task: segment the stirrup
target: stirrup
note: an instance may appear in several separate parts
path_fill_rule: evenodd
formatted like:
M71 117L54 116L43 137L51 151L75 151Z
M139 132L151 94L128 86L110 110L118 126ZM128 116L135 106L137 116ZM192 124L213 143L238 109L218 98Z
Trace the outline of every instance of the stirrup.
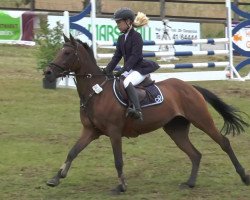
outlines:
M143 121L142 111L141 113L141 111L130 108L127 109L126 117L130 117L135 119L139 119L139 120Z

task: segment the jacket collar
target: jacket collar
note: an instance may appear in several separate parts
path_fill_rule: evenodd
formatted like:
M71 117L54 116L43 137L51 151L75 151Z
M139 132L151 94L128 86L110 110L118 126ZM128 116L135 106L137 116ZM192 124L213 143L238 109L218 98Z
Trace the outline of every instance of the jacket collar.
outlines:
M127 40L135 30L133 29L135 28L131 28L129 32L125 34L124 34L123 38L124 44ZM126 41L125 39L126 37ZM126 36L126 34L127 34L127 35Z

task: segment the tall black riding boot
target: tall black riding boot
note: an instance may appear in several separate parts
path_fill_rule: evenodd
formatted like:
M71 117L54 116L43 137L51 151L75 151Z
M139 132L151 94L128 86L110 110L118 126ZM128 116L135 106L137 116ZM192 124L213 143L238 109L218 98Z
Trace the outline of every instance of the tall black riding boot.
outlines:
M142 121L143 119L140 105L138 96L134 87L132 83L128 83L130 84L125 89L128 95L129 99L133 105L133 108L131 108L129 107L127 111L127 116L129 116L135 119L140 119Z

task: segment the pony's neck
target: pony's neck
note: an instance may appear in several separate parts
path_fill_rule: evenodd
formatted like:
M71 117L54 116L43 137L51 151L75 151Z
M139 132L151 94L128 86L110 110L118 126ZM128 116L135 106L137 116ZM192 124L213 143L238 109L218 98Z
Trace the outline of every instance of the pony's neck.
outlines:
M88 101L88 108L91 108L92 106L93 101L91 99L95 96L94 93L93 86L97 84L101 85L105 81L105 77L98 77L86 78L84 79L80 77L76 77L76 81L78 94L82 104L87 104Z
M101 74L102 72L98 66L97 66L95 58L88 54L91 54L85 49L86 52L81 55L83 56L80 56L79 61L80 66L79 70L80 71L76 73L83 74L93 74L91 75L97 74Z
M80 76L76 76L78 94L81 99L86 99L93 91L92 87L96 84L100 84L99 85L106 79L99 67L96 64L93 60L88 57L87 59L85 56L84 60L82 57L80 60L81 65L80 70L74 73L81 75Z

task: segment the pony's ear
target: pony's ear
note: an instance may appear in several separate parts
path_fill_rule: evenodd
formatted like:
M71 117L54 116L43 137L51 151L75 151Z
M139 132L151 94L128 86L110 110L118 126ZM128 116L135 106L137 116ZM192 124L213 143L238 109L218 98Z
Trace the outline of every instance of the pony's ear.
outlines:
M67 36L63 33L64 40L65 44L66 42L70 42L69 38L67 38Z
M72 43L75 47L76 45L76 41L72 35L70 33L70 37L71 45Z

